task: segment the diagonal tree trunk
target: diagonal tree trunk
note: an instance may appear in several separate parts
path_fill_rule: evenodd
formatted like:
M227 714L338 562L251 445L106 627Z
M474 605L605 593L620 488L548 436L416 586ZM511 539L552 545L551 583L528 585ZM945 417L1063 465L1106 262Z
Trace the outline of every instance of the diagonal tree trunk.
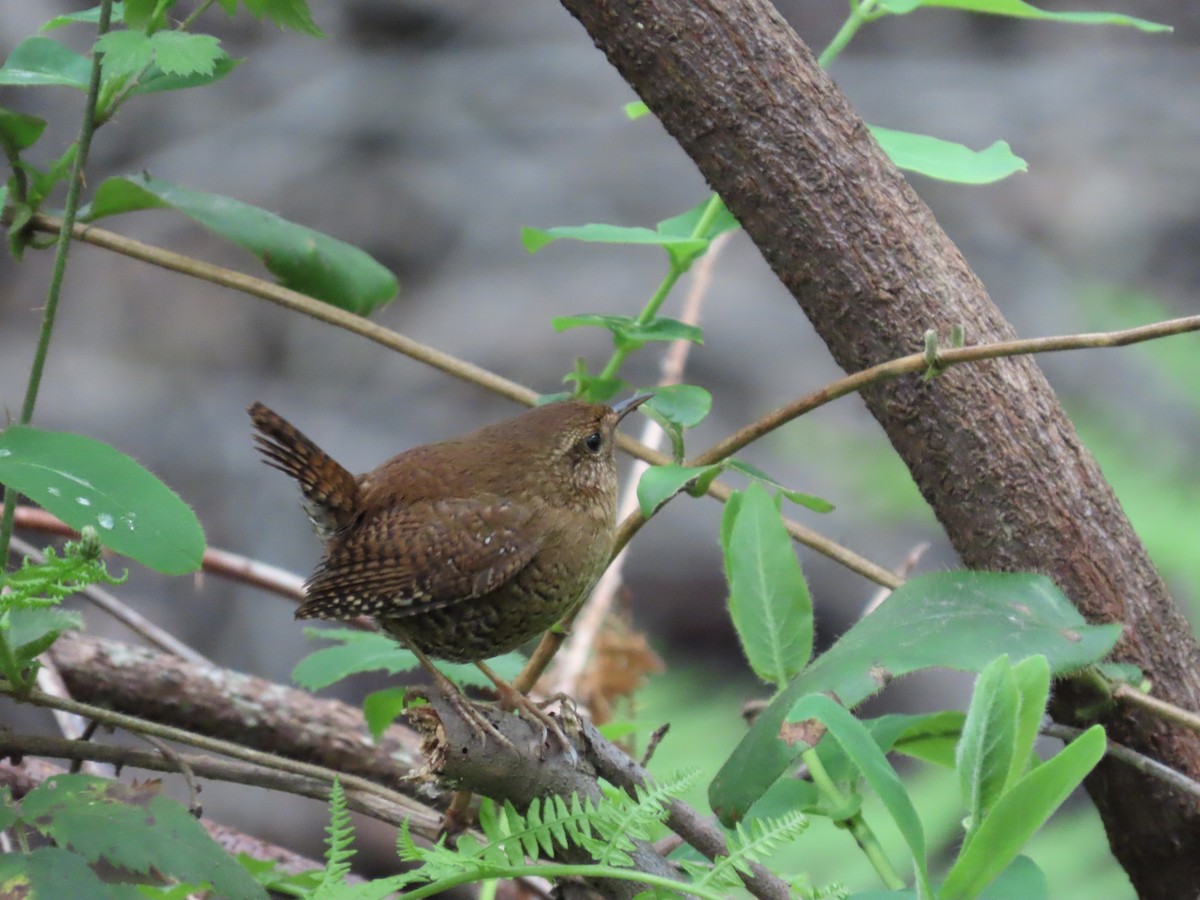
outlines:
M944 334L961 322L973 344L1010 338L1014 333L931 213L870 137L868 130L807 48L766 0L562 0L564 4L702 170L793 295L843 368L851 372L920 349L927 327ZM1115 657L1143 668L1161 697L1189 709L1200 709L1200 651L1114 496L1032 358L1015 358L956 368L929 383L913 378L872 388L864 398L906 463L967 567L1040 571L1052 576L1091 621L1120 621L1127 627ZM1105 759L1088 782L1113 848L1141 897L1173 899L1200 895L1200 812L1193 801L1125 765ZM1196 778L1200 777L1200 736L1130 710L1113 709L1101 719L1111 737ZM1054 713L1070 721L1084 699L1077 688L1063 684L1055 698Z

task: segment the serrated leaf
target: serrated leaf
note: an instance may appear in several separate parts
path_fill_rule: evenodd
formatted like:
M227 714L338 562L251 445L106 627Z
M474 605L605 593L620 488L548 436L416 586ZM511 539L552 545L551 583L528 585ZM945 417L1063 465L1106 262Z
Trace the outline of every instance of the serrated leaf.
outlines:
M928 879L925 839L922 823L903 784L868 731L851 713L824 694L812 694L797 701L787 713L784 728L815 718L823 723L883 803L912 853L917 876L917 895L922 898L932 898L932 893Z
M53 847L39 847L26 854L17 852L0 854L0 897L13 900L27 897L31 900L56 900L60 898L86 898L90 900L130 900L137 896L129 886L106 883L92 870L81 856L64 849Z
M312 37L324 37L324 32L313 22L307 3L303 0L246 0L245 5L248 11L258 19L264 15L282 29L291 30Z
M223 55L214 62L210 72L191 72L183 75L165 72L156 66L140 78L138 82L130 88L130 95L152 94L205 86L221 80L244 61L240 59L235 60Z
M1010 17L1047 20L1078 24L1127 26L1148 32L1169 32L1174 30L1169 26L1122 14L1103 12L1051 12L1043 10L1021 0L878 0L877 9L894 14L905 14L921 7L941 7L958 9L971 12L992 14Z
M939 893L940 900L974 900L1016 858L1022 847L1098 763L1105 751L1106 740L1103 728L1097 724L1086 731L1049 760L1034 769L1001 798L961 850Z
M205 76L212 75L218 61L226 57L225 51L221 48L219 39L211 35L201 34L191 34L174 30L164 30L154 34L151 39L155 63L162 72L168 75L185 76L195 74Z
M104 54L102 68L106 78L136 74L153 63L155 54L150 37L138 30L120 30L108 32L96 40L95 50Z
M898 168L919 173L943 181L967 184L987 184L1001 180L1017 172L1027 171L1027 163L1013 153L1006 142L998 140L982 151L974 151L964 145L925 135L873 126L869 126L871 133Z
M283 219L267 211L220 195L192 191L145 175L109 178L98 187L93 202L81 214L81 220L92 221L118 213L153 208L170 208L182 213L210 230L256 255L284 286L364 316L392 299L397 291L396 279L391 273L362 250L311 229Z
M101 861L142 874L154 870L188 883L210 883L217 892L230 900L266 900L266 891L216 843L181 803L159 793L156 781L133 786L85 775L56 775L46 780L23 799L22 810L25 821L93 863Z
M90 81L91 65L87 59L54 40L39 35L22 40L11 52L0 68L0 85L25 86L48 85L66 86L85 91Z
M968 816L968 836L980 825L989 810L1003 792L1013 763L1017 722L1020 700L1007 655L1002 655L986 667L977 679L964 724L956 758L956 763L963 800Z
M781 521L775 503L760 485L753 483L743 492L743 499L724 548L730 590L729 605L732 620L749 663L759 678L781 688L805 667L812 652L813 626L811 598L789 536Z
M407 701L407 692L405 688L386 688L368 694L364 699L362 705L365 721L374 741L378 743L387 729L405 709Z
M102 442L76 434L47 431L26 426L12 426L0 433L0 483L14 487L74 528L94 527L102 544L149 567L167 574L181 574L199 569L205 546L203 531L193 511L172 490L134 460Z
M850 709L880 689L888 678L936 667L978 672L1003 652L1016 660L1039 654L1046 656L1055 674L1073 671L1099 660L1112 648L1122 631L1119 624L1089 625L1050 579L1034 574L969 572L944 572L914 577L892 593L878 609L854 625L765 708L711 784L709 794L712 807L725 822L737 821L760 795L797 760L797 754L776 737L786 713L799 698L809 693L833 691Z
M308 690L318 690L355 674L381 670L393 674L418 668L416 657L394 639L384 634L342 628L306 629L307 636L336 641L335 645L314 651L298 663L292 673L293 682ZM473 664L439 663L438 668L451 679L461 684L488 686L492 685ZM488 664L503 678L510 679L518 674L525 660L519 653L514 652L491 659Z

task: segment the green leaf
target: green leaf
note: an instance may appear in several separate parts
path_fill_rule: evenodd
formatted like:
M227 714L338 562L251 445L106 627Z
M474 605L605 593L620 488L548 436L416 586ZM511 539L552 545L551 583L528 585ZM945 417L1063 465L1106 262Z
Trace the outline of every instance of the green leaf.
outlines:
M0 107L0 133L5 141L17 150L24 150L31 146L40 138L47 124L45 120L35 116L21 113Z
M9 612L6 632L6 638L21 663L35 658L52 644L63 631L83 629L82 617L78 612L52 608L37 609L16 609Z
M267 900L266 892L213 839L181 803L159 793L160 785L157 781L134 785L79 774L52 776L28 794L22 802L23 819L57 842L82 855L90 863L102 862L139 873L156 871L187 883L211 883L217 893L232 900ZM59 894L54 896L92 896L87 894Z
M325 37L324 32L313 22L307 3L303 0L245 0L245 5L248 11L257 18L261 19L264 14L281 29L290 30L312 37Z
M1051 900L1046 875L1032 859L1019 855L980 895L981 900L1011 900L1016 897L1022 900Z
M719 474L722 468L718 465L703 467L687 467L675 464L663 466L650 466L642 475L638 483L637 494L640 510L644 516L649 517L661 506L691 483L706 476Z
M1017 856L1022 847L1098 763L1105 751L1106 739L1102 726L1096 725L1086 731L1051 759L1034 769L1001 798L961 850L942 887L939 897L943 900L970 900L981 895L983 891Z
M39 847L27 854L15 853L0 854L0 896L7 898L29 898L33 900L56 900L60 898L86 898L90 900L131 900L133 896L127 886L105 883L89 866L84 858L67 850L54 847Z
M374 741L378 743L386 730L396 719L405 708L407 703L407 689L402 688L387 688L372 692L364 698L362 706L365 720Z
M645 389L653 395L644 405L657 412L667 420L684 428L696 427L709 414L712 404L712 395L705 389L697 386L680 384Z
M41 36L35 36L26 39L15 47L0 68L0 85L24 86L45 85L66 86L86 91L90 80L91 66L87 59L55 41Z
M521 235L522 244L529 253L536 253L544 247L558 240L575 240L590 243L637 245L656 245L685 254L703 253L709 242L703 239L684 238L669 236L644 227L629 227L594 223L581 226L561 226L548 229L522 228Z
M170 208L182 213L212 231L258 256L282 285L363 316L391 300L398 293L395 277L364 251L303 226L288 221L266 211L223 196L187 190L170 183L143 175L108 178L97 190L93 201L80 217L85 221L94 221L113 214L149 208Z
M656 230L660 235L685 239L701 239L708 242L723 233L739 228L740 224L729 211L720 197L714 194L682 214L660 221L656 226Z
M1028 171L1026 162L1012 153L1011 149L1005 141L997 141L982 151L973 151L964 145L925 135L893 130L869 125L871 133L898 168L911 171L944 181L968 184L986 184L1001 180L1017 172Z
M1019 708L1017 719L1012 764L1005 783L1006 791L1024 775L1034 757L1034 746L1039 734L1049 696L1050 684L1050 666L1045 657L1040 655L1027 658L1012 666L1012 674L1019 698Z
M42 25L39 30L43 32L54 30L67 25L80 23L94 25L98 24L100 16L100 6L95 6L79 12L55 16ZM126 4L117 2L113 5L111 17L111 24L120 24L125 21L124 13Z
M823 723L886 807L912 854L917 875L917 894L924 899L932 897L928 876L925 839L922 823L903 784L866 728L847 710L824 694L813 694L802 698L789 710L783 729L790 731L798 724L815 718ZM800 741L804 750L809 746Z
M141 31L133 30L119 30L109 32L103 35L96 41L95 50L104 54L102 68L106 78L136 74L153 63L155 54L150 37Z
M168 73L156 67L152 67L130 90L131 95L150 94L205 86L219 81L235 69L242 61L223 56L217 59L209 72L194 72L184 75Z
M798 505L819 513L827 513L833 511L836 507L830 502L819 497L792 490L786 487L759 468L743 461L731 458L724 464L730 469L737 470L757 480L773 486L784 496Z
M751 667L762 680L781 687L803 669L812 653L813 627L811 598L789 536L781 521L775 503L761 486L753 482L743 493L743 499L724 547L730 590L729 603L732 620Z
M344 628L306 629L307 636L339 642L313 652L299 662L292 673L293 682L308 690L318 690L355 674L379 670L394 674L419 668L415 656L394 639L384 634ZM439 670L460 684L487 686L492 685L473 664L438 663ZM525 659L514 651L490 660L490 665L502 678L511 679L518 674Z
M668 317L654 317L643 324L631 316L588 313L552 318L551 325L558 332L580 327L601 327L610 331L618 342L638 343L656 341L686 340L703 344L703 331L696 326Z
M128 28L146 31L151 23L158 4L157 0L125 0L121 5L123 10L125 23Z
M213 75L217 63L227 56L216 37L204 34L193 34L172 30L164 30L154 34L151 39L155 63L162 72L168 75L185 76L194 74L208 76Z
M1007 655L1002 655L986 667L978 677L964 724L956 759L961 791L968 818L968 837L976 829L1004 790L1013 762L1018 712L1020 700Z
M1021 18L1037 19L1081 24L1130 26L1145 32L1169 32L1174 30L1169 26L1122 14L1103 12L1050 12L1040 9L1020 0L878 0L877 9L894 14L905 14L921 7L940 7L957 9L978 13L986 13Z
M178 496L140 464L106 444L81 435L48 431L25 426L12 426L0 433L0 482L23 493L74 528L94 527L102 544L166 575L196 571L200 566L205 546L203 531L193 512Z
M954 768L955 752L961 735L964 713L954 710L922 714L890 714L870 719L860 720L870 733L882 753L893 751L942 765L947 768ZM858 780L857 770L835 742L827 742L819 744L818 751L823 766L835 782L852 783Z
M851 627L828 651L819 657L763 711L713 781L709 793L712 807L725 822L737 821L761 794L796 761L797 754L776 737L787 711L802 695L831 690L849 709L879 690L890 679L923 669L940 667L978 672L1003 652L1018 660L1042 653L1055 674L1075 671L1105 656L1121 634L1120 624L1088 625L1052 581L1037 574L961 572L934 573L913 578L893 592L877 610Z

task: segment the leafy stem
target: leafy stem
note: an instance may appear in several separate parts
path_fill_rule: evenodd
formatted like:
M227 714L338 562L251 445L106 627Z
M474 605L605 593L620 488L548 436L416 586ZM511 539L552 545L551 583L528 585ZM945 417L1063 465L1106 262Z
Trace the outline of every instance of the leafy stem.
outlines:
M671 254L667 273L635 320L636 325L645 325L653 319L680 278L688 271L694 258L681 259ZM714 193L710 197L703 211L689 235L693 239L700 239L709 233L715 220L722 208L720 197ZM598 377L602 380L615 378L625 360L634 348L619 343Z
M102 53L96 52L93 57L86 102L77 143L78 150L73 161L64 208L63 223L56 246L52 272L43 314L43 319L18 424L28 424L32 418L53 330L72 237L71 231L76 219L85 168L96 123L96 111L101 82ZM0 567L7 568L7 555L12 532L17 492L7 485L4 494L4 511L0 526ZM111 23L112 0L101 0L98 31L101 36L107 32Z
M886 855L873 831L862 815L860 807L856 810L854 801L843 793L826 770L815 748L810 748L801 757L807 767L813 782L823 798L830 807L836 825L848 829L889 890L903 890L907 886ZM853 810L843 817L838 817L837 810Z

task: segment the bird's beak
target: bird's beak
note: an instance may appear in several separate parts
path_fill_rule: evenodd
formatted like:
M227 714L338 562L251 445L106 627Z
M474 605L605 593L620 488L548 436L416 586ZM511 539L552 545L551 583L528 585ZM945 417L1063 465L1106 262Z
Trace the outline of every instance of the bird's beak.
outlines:
M653 393L642 393L613 405L612 409L617 415L618 422L652 397Z

